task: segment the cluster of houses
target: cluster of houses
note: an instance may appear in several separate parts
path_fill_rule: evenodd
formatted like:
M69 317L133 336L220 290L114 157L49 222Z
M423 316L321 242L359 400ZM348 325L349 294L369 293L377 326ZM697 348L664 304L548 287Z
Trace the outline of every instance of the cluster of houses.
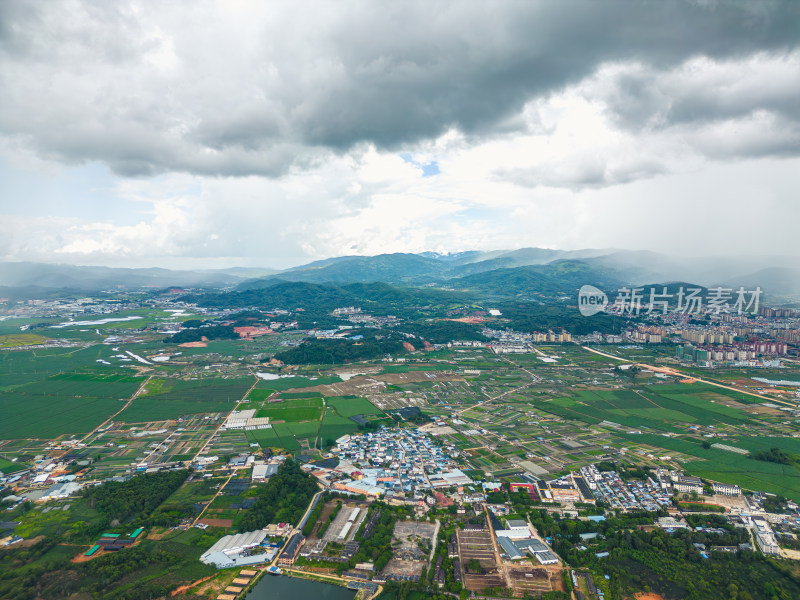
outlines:
M472 485L473 481L457 467L455 459L459 454L455 447L442 447L432 441L426 434L414 429L401 429L397 430L382 428L379 432L340 437L332 451L338 457L339 465L330 469L320 466L312 467L312 472L325 486L342 492L375 497L415 495L420 490Z
M18 496L14 494L4 496L3 503L14 504L27 500L43 502L67 498L82 489L83 485L78 482L79 474L68 472L67 467L68 460L57 460L36 456L33 467L19 469L7 476L0 471L0 490L7 488L14 490L27 489Z
M563 330L560 332L549 331L545 332L524 333L506 329L500 330L488 328L484 328L481 333L492 340L490 347L494 352L499 354L516 353L530 353L532 344L545 343L564 343L572 341L571 334Z
M657 511L669 505L671 501L670 494L664 489L660 483L650 478L643 482L635 481L624 482L615 471L599 471L595 465L580 468L581 475L597 499L608 503L612 508L633 509L642 509L650 511Z

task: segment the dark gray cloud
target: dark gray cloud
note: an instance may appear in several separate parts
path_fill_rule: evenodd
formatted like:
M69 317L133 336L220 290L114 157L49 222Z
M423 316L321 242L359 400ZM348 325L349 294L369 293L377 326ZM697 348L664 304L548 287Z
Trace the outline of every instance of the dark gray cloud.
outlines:
M135 6L120 2L0 2L0 131L44 156L65 162L103 161L123 175L146 175L173 170L209 175L278 175L365 142L392 149L436 137L452 127L478 138L506 131L524 105L591 76L602 63L635 62L645 66L645 72L621 79L609 107L623 126L684 123L769 110L797 122L797 98L756 94L740 101L721 90L686 92L661 86L655 75L674 69L692 57L705 56L715 60L743 60L755 53L782 54L798 49L800 2L692 2L571 0L567 2L452 2L255 4L244 10L222 3L147 3ZM589 175L602 184L609 175Z
M612 76L613 82L603 90L595 90L598 98L602 99L619 126L632 130L647 128L658 129L689 123L699 124L723 121L745 117L759 111L765 111L791 121L800 121L800 50L770 55L763 53L756 54L745 60L711 63L705 59L690 61L675 69L664 71L638 66Z

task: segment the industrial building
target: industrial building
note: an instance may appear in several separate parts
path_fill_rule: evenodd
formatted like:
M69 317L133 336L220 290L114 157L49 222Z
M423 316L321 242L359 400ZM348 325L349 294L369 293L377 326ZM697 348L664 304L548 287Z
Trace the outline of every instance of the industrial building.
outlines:
M200 557L201 562L221 568L257 564L271 561L276 554L276 549L266 548L262 544L268 535L263 529L239 534L225 536L219 540Z
M277 464L254 464L251 476L251 480L254 482L259 481L263 481L277 473L279 465Z
M59 483L52 486L41 496L40 500L45 501L50 500L67 498L68 497L82 488L82 484L71 482L64 483Z
M524 539L516 539L503 535L498 535L497 540L501 548L503 554L513 561L525 558L526 553L529 553L535 557L540 564L544 565L557 564L559 559L544 543L539 540L534 538Z
M272 427L269 423L269 417L255 417L256 410L254 409L239 411L232 411L225 421L222 427L223 430L238 429L250 430L269 429Z

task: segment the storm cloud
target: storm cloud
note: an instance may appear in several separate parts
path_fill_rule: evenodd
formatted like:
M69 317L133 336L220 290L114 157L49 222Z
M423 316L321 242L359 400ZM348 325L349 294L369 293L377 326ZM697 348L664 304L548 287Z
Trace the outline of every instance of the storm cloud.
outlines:
M236 3L14 2L2 2L0 17L0 132L41 156L71 164L100 160L122 175L146 175L174 171L206 175L281 175L293 168L305 168L365 143L390 151L435 138L452 129L480 139L503 133L525 105L593 76L606 64L637 64L639 69L620 74L606 97L620 127L705 122L709 115L739 117L760 109L795 127L798 116L796 51L800 6L793 2L672 2L571 0L567 2ZM756 57L783 57L791 66L791 79L763 87ZM755 154L797 152L796 143L753 141ZM709 63L708 81L679 72L699 56ZM750 68L742 74L735 66L750 59Z

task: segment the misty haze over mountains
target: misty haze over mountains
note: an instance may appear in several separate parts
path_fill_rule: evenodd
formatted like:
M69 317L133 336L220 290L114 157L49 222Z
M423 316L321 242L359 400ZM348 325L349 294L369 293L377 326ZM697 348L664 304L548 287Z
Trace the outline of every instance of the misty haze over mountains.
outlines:
M680 281L708 287L720 285L731 287L762 288L769 296L800 297L800 270L792 257L761 257L757 256L678 258L646 251L625 251L610 249L557 250L538 248L523 248L518 250L468 251L451 254L424 253L416 254L397 253L372 256L342 256L317 261L280 271L266 268L236 268L213 270L180 271L156 268L117 268L20 262L0 263L0 285L6 294L32 294L62 289L87 292L120 288L172 287L234 288L240 291L268 287L280 281L332 284L382 282L398 285L428 285L514 296L541 293L571 293L586 282L609 290L624 285L644 285Z

